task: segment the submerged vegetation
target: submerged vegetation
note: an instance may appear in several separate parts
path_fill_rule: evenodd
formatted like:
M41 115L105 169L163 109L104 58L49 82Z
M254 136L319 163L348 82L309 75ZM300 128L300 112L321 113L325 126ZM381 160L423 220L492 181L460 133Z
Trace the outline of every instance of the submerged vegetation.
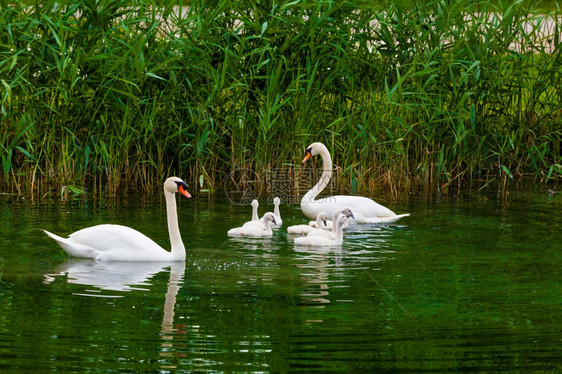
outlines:
M288 170L288 189L295 188L304 148L313 141L322 141L331 149L342 189L373 193L380 187L398 194L419 190L501 187L523 180L557 183L562 179L562 15L559 7L546 11L522 1L432 0L411 5L398 1L375 6L363 1L209 1L173 2L146 0L45 0L31 6L0 0L0 101L1 109L0 152L2 164L0 190L41 196L50 191L75 191L86 188L113 193L132 187L149 190L170 175L189 177L192 185L217 191L235 169L247 168L261 174L268 170Z

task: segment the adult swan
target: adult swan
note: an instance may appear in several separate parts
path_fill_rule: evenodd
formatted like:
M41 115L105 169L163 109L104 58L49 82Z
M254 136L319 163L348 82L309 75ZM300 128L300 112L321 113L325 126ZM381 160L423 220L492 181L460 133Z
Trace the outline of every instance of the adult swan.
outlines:
M176 191L188 198L192 197L187 190L187 184L178 177L169 177L164 184L164 191L167 213L168 228L171 245L171 251L165 250L148 237L134 229L125 226L109 224L104 224L86 228L70 234L68 238L63 238L44 230L47 235L53 239L71 256L87 258L103 261L184 261L186 256L185 249L179 230L175 197Z
M310 190L305 195L301 201L301 209L306 216L312 219L316 217L319 212L325 212L332 217L334 210L347 208L352 211L356 222L363 223L392 223L410 214L405 214L397 215L389 209L366 197L340 195L328 197L316 200L317 195L325 189L331 179L332 171L332 162L330 154L325 145L321 143L312 143L306 150L305 157L302 162L304 164L307 160L313 156L318 155L322 158L323 164L323 173L318 183Z

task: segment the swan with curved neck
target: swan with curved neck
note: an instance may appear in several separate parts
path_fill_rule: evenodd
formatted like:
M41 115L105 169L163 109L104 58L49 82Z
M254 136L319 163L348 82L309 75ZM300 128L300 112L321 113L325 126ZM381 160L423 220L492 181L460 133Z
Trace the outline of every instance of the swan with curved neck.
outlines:
M335 234L333 238L323 237L325 236L313 236L299 237L294 239L294 245L311 246L321 247L330 246L335 246L343 244L343 232L342 228L343 224L347 221L348 217L344 214L340 214L335 222L336 224ZM350 217L353 218L353 214L350 214Z
M324 198L316 200L316 198L324 189L330 181L332 174L332 162L330 154L325 145L321 143L313 143L306 149L305 156L302 162L303 164L313 156L320 155L323 163L323 173L318 183L306 193L301 201L301 209L305 215L311 219L315 218L318 212L323 211L331 216L335 210L349 207L354 214L354 220L359 223L392 223L410 214L405 214L397 215L389 209L368 198L360 196L339 195Z
M185 247L182 241L179 229L175 193L178 192L188 198L192 197L187 190L188 186L184 181L176 177L169 177L164 184L164 192L166 205L168 229L171 246L171 251L165 250L148 237L136 230L126 226L106 224L85 228L70 234L68 238L64 238L44 230L47 235L53 239L71 256L86 258L90 258L101 261L184 261L186 256Z
M262 218L259 222L263 222L263 227L256 225L246 225L228 230L227 234L230 236L241 236L258 237L273 236L272 227L276 222L273 212L267 212Z

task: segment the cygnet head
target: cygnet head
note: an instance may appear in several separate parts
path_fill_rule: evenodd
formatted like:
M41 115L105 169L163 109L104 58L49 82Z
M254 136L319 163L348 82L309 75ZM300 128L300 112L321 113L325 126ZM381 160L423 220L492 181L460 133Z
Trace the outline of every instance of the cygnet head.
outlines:
M319 219L320 220L322 221L324 225L328 225L327 224L328 215L324 212L319 212L317 216L317 223Z
M281 202L280 198L279 197L275 197L273 201L273 202L275 206L279 206Z
M178 192L185 196L185 197L190 198L191 196L187 189L188 189L188 186L186 182L185 182L181 179L177 177L170 177L165 181L164 186L164 191L167 192L174 193Z
M259 205L259 204L258 200L254 199L251 203L251 205L253 208L257 208Z
M342 210L341 213L342 214L346 216L346 218L354 218L354 216L352 212L349 208L346 208Z
M276 225L277 224L273 213L271 212L267 212L269 213L264 214L263 218L264 222L268 221Z
M339 215L336 222L338 226L339 225L342 225L348 218L349 217L345 215L346 214L343 214L343 213Z
M305 151L305 157L301 163L305 163L309 158L318 154L324 150L328 151L327 150L326 146L324 144L317 142L315 142L308 146Z

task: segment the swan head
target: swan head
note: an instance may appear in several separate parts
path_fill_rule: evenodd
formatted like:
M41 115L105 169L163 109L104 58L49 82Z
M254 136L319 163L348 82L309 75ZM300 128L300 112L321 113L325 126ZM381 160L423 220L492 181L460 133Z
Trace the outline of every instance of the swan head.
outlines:
M343 224L348 218L349 217L345 215L347 214L341 213L338 217L336 223L338 226ZM351 216L353 216L352 214Z
M317 142L311 144L306 148L305 153L305 157L302 162L303 164L310 158L320 153L325 150L327 151L327 149L325 145L321 143Z
M267 214L266 212L262 218L264 221L268 221L276 225L277 225L274 215L272 212L268 212Z
M254 199L253 201L252 199L251 205L253 208L257 208L259 207L259 203L258 200Z
M346 208L341 211L341 214L345 215L346 218L354 218L354 216L352 212L349 208Z
M185 182L181 179L177 177L171 177L167 179L166 180L164 184L164 191L167 192L174 193L178 192L185 196L185 197L190 198L191 196L187 189L188 187L187 183Z
M273 201L273 202L275 206L279 206L281 201L279 197L275 197Z
M320 220L325 226L327 225L328 215L324 212L319 212L317 216L317 223L320 223Z

